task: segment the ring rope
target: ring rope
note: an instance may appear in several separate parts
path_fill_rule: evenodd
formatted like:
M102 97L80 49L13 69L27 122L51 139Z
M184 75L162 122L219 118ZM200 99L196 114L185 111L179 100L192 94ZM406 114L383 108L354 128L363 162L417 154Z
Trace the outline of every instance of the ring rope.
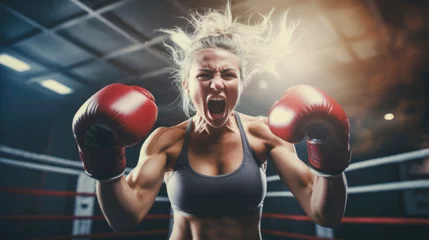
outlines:
M429 225L429 219L425 218L411 218L389 217L343 217L340 223L357 223L380 224L403 224L424 225ZM264 213L261 215L265 218L283 219L287 220L300 221L306 221L313 222L314 220L307 216L301 215L293 215L273 213Z
M82 192L67 191L49 190L36 189L16 188L0 188L0 192L5 192L19 194L33 195L44 196L55 196L70 197L81 196L92 197L96 197L96 193ZM155 199L156 202L169 202L169 201L168 197L157 196Z
M340 223L348 223L371 224L399 224L422 225L429 225L429 219L425 218L412 218L390 217L343 217ZM4 215L0 216L0 220L105 220L104 215L92 216L82 216L60 215ZM313 222L311 218L305 215L293 215L273 213L263 213L262 216L263 218L267 218L298 221ZM164 219L168 219L172 218L172 215L166 214L150 214L145 216L143 220Z
M92 216L81 216L61 215L5 215L0 217L1 220L105 220L105 219L104 215ZM168 214L150 214L145 216L143 220L154 219L169 219L172 217Z
M424 180L414 180L399 182L386 183L369 185L363 186L348 187L347 191L349 195L350 194L362 193L373 192L390 191L395 190L402 190L420 188L429 188L429 180ZM289 191L274 191L270 192L267 192L266 197L293 197L293 194Z
M406 161L411 160L422 158L429 156L429 148L425 148L427 149L423 149L406 153L403 153L395 155L377 158L369 160L359 162L351 164L350 165L345 171L347 172L356 170L364 168L376 166L393 163L397 163Z
M26 151L19 149L9 147L2 145L0 145L0 152L16 156L24 157L25 158L29 158L45 163L56 164L68 167L82 168L82 164L79 162L73 161L66 159L42 154L34 153Z
M82 170L79 170L61 167L54 166L44 165L37 163L25 162L7 158L0 158L0 163L7 164L5 165L17 166L19 167L32 169L58 173L73 175L79 175L83 173Z
M386 164L402 162L412 160L429 156L429 148L414 151L385 157L376 158L355 163L350 164L350 165L345 171L347 172L369 167L377 166ZM42 154L33 153L26 151L1 145L0 146L0 152L6 153L8 154L30 158L46 163L52 163L60 165L76 167L82 170L82 164L78 162L73 161L66 159L51 156ZM269 182L280 180L279 175L269 176L266 178L268 183ZM126 168L125 172L128 173L133 169L131 168Z
M400 190L429 187L429 180L414 180L412 181L408 181L388 183L378 184L364 186L348 187L348 194L371 192L382 191ZM351 171L372 166L378 166L384 164L399 162L425 157L429 155L429 149L424 149L420 150L386 157L377 158L353 164L351 164L348 171ZM61 167L41 165L36 163L22 162L7 158L0 158L0 163L28 168L61 173L77 175L83 174L80 170L69 169ZM23 154L27 156L35 157L39 160L53 161L63 161L70 162L69 160L38 154L31 153L24 151L7 147L0 145L0 151L7 152L11 154ZM279 191L277 192L267 192L266 197L293 197L292 193L288 191ZM278 175L267 177L267 182L278 180L280 179ZM168 202L168 198L162 197L158 200ZM75 167L79 163L73 163ZM44 157L48 157L45 160Z
M262 229L261 232L264 234L279 236L291 238L295 239L314 240L323 240L321 239L328 240L340 240L336 238L335 239L331 238L325 238L307 235L295 233L286 232L282 231L266 229Z
M54 240L68 239L91 238L102 238L121 237L140 236L149 235L164 234L168 234L168 230L159 229L161 230L153 230L141 231L122 233L106 233L86 234L82 235L60 236L52 236L46 237L32 238L29 240ZM262 229L262 233L272 235L291 237L296 239L317 240L327 239L323 238L312 236L302 234L292 233L281 231L274 230ZM338 239L334 239L330 238L330 240L340 240Z
M42 163L53 164L61 165L61 166L77 168L79 169L83 169L82 163L80 162L73 161L68 159L61 158L48 155L35 153L26 151L19 149L8 147L9 146L0 145L0 152L2 152L6 154L12 155L20 157L29 158L33 160L36 160ZM133 168L126 168L124 173L129 173L132 169Z
M347 172L352 171L364 168L383 165L386 164L402 162L416 159L423 158L429 156L429 148L425 148L427 149L423 149L406 153L405 153L389 156L377 158L372 159L359 162L350 164L350 166L344 171ZM278 175L274 175L272 176L268 176L267 178L267 182L277 181L281 179Z
M116 233L112 232L104 233L86 234L65 236L54 236L44 237L32 238L29 240L57 240L68 239L89 238L105 238L120 237L141 236L149 235L164 234L168 234L170 230L166 229L157 229L159 230L154 230L138 231L134 232Z
M71 197L82 196L93 197L97 195L93 192L77 192L73 191L53 190L36 189L20 188L2 188L4 187L0 188L0 192L14 193L17 194L33 195L44 196L56 196Z

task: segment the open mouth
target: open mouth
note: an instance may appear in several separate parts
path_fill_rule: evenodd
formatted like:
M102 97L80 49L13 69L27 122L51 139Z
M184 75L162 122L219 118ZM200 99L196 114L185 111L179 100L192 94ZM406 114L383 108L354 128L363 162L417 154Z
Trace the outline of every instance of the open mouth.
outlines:
M222 100L209 100L208 103L208 109L211 115L219 115L223 114L225 110L226 102L223 98Z

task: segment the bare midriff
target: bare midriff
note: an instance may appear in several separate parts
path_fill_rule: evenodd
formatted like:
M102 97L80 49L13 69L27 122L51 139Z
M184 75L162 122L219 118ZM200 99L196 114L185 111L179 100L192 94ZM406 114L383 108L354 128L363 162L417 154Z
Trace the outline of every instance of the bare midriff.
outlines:
M243 239L250 240L262 240L260 232L260 213L250 216L217 217L208 217L186 216L176 213L174 215L174 226L169 240L218 240L216 239L231 240Z

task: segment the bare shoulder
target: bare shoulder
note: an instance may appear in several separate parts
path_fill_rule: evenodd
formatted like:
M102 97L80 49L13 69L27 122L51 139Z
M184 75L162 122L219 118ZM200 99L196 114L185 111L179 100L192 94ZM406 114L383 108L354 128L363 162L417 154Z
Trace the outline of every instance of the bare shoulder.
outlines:
M267 117L261 116L252 116L240 113L239 113L241 121L247 128L250 134L254 135L254 136L259 138L268 139L274 136L269 129Z
M164 152L169 148L184 138L186 130L186 125L187 121L171 127L160 127L154 130L150 135L145 141L142 147L142 153L149 155Z
M248 126L247 127L248 131L252 136L264 141L266 145L270 148L274 148L275 146L284 145L293 145L279 138L271 132L271 131L268 125L268 118L264 116L250 116L245 114L239 113L242 120L243 124Z
M245 114L237 112L239 114L240 118L243 123L262 122L268 122L267 117L263 116L252 116Z

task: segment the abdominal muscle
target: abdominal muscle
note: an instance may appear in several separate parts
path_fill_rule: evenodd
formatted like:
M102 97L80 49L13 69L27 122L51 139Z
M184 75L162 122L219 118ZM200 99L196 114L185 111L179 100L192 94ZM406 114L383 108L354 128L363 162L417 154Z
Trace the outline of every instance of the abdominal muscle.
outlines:
M170 236L170 240L216 240L220 239L225 240L238 240L242 239L251 240L261 240L260 226L261 214L259 213L250 216L208 217L204 217L184 215L179 212L175 212L173 229ZM195 147L191 144L188 153L190 157L189 161L192 169L197 172L204 175L217 175L231 172L238 168L243 158L241 137L237 129L235 133L229 135L232 136L222 142L226 145L213 147L216 151L211 152L207 146L211 145L204 141L196 140L191 143L205 143L205 156L201 156L197 150L201 148ZM230 154L223 154L224 159L239 159L234 163L224 164L226 166L221 173L216 167L204 167L203 161L192 161L195 159L205 159L207 162L219 153L219 149L223 149ZM173 173L174 166L183 145L183 139L186 129L187 124L185 121L180 127L183 136L180 141L168 150L167 154L175 161L171 161L168 168L170 171L165 172L165 180L168 181ZM249 142L256 154L261 159L265 159L263 144L256 142L253 138L249 138L250 134L246 132ZM243 122L247 121L247 117L243 116ZM230 155L239 153L237 156ZM237 151L238 148L242 151Z
M174 213L174 224L170 239L171 240L215 240L219 239L230 240L244 239L249 240L262 240L260 232L260 219L261 217L259 213L252 216L222 217L207 217L185 216L178 213Z

